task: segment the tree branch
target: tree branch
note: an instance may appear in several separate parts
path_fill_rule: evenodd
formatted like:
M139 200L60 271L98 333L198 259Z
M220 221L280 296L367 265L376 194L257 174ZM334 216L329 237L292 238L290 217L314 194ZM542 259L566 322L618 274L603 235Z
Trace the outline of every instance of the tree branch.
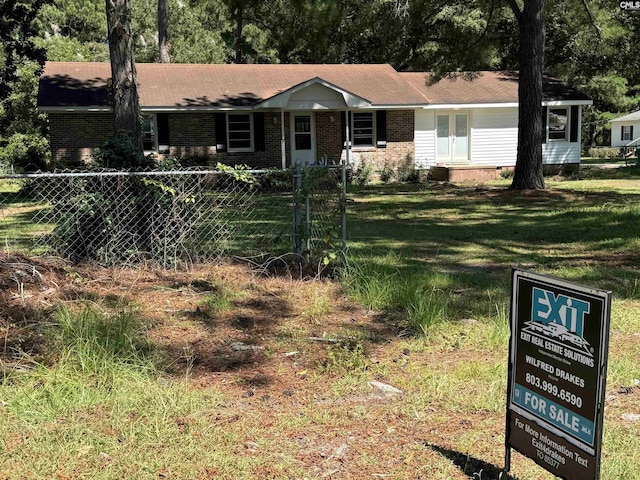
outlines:
M582 3L589 18L590 23L593 27L599 40L602 40L602 32L601 28L597 25L594 19L588 4L586 0L582 0Z
M516 1L517 0L508 0L508 4L509 4L515 16L517 21L520 22L522 14L522 12L519 7Z

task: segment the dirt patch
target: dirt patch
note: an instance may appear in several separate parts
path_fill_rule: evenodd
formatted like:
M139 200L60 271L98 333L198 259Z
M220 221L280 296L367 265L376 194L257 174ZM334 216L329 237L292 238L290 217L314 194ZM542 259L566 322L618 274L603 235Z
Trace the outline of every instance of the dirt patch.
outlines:
M95 302L107 309L134 309L146 326L148 339L161 351L166 375L189 379L189 388L200 391L214 389L223 399L212 411L212 424L237 428L247 426L247 438L242 438L236 454L259 457L266 454L291 458L292 463L319 478L373 478L377 475L399 475L394 478L433 478L426 465L441 457L449 458L456 478L470 478L473 469L489 471L501 462L503 420L500 413L473 409L456 414L455 419L440 414L440 407L421 398L411 371L447 370L472 361L493 363L486 353L457 351L429 352L410 352L399 335L406 327L397 320L359 308L347 299L338 283L323 280L307 281L258 276L245 265L227 264L200 266L186 272L138 268L105 269L89 265L72 267L55 260L4 257L0 259L2 278L0 329L4 343L0 348L3 369L19 366L27 360L46 361L44 338L40 333L58 302ZM475 448L471 464L462 441L475 430L482 430L487 442ZM397 387L410 383L415 391L393 394L377 391L368 384L371 379ZM229 303L220 311L213 309L211 299L225 295ZM191 418L175 418L177 430L189 432ZM345 354L344 363L330 368L329 351L339 358ZM263 465L264 471L253 471L258 479L276 475ZM348 386L340 384L345 372L358 383ZM370 463L365 459L379 456L384 450L383 459ZM9 439L10 448L17 448L17 439ZM214 469L202 478L215 478Z

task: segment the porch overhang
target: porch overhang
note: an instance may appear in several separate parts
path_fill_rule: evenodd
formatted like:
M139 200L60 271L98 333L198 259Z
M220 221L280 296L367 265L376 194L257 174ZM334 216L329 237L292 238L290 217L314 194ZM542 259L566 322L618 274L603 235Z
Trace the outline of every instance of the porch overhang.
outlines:
M343 110L347 108L372 108L371 102L367 99L352 93L320 78L316 77L286 90L259 103L254 107L260 109L273 108L291 110ZM318 87L327 90L333 94L317 97Z

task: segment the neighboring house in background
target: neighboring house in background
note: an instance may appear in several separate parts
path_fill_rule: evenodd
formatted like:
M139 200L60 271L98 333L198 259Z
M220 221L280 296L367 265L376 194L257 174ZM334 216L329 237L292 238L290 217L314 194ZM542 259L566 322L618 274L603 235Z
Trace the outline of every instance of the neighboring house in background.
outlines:
M611 147L624 147L636 140L640 138L640 110L635 112L628 114L610 121L611 125ZM637 146L639 142L635 142L634 146Z
M483 172L495 177L500 168L515 166L517 142L518 74L506 72L480 72L472 79L444 79L427 86L428 73L399 73L389 65L234 65L136 64L143 124L145 151L163 155L201 155L226 164L246 164L254 168L275 167L285 168L295 163L339 162L347 158L351 164L366 161L378 169L385 165L422 168L466 169L472 177ZM39 109L48 113L52 154L55 163L80 164L90 159L91 152L113 134L112 118L107 89L110 72L109 63L66 63L48 62L41 77L38 101ZM544 164L579 164L581 107L592 103L588 97L556 80L546 78L544 85L545 137Z

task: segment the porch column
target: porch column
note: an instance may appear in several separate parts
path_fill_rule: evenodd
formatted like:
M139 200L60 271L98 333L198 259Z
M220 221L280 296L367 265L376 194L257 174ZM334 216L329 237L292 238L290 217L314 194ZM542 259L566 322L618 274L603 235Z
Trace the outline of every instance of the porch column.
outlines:
M282 170L286 169L286 151L285 130L285 119L284 108L281 108L281 154Z
M351 151L350 133L349 110L347 109L345 112L345 123L346 131L345 138L346 160L346 166L350 166L350 149Z

